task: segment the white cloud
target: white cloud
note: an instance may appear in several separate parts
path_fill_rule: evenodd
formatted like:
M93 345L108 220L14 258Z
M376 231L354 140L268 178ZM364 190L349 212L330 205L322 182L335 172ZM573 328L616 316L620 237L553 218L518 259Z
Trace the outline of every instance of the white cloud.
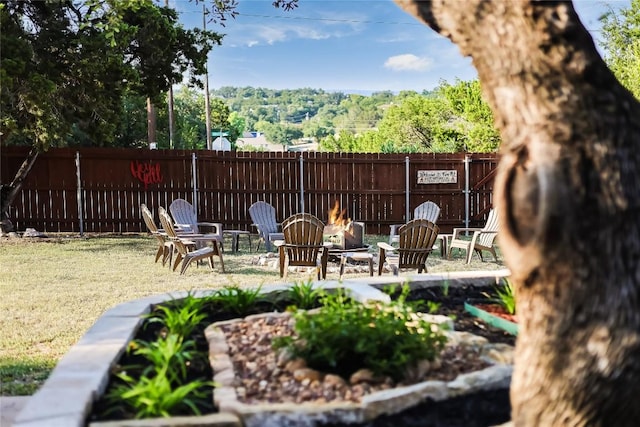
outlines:
M259 31L259 37L263 39L267 44L271 45L277 42L281 42L286 40L286 29L269 26L262 26ZM253 38L254 37L258 34L254 34Z
M432 60L426 57L421 57L411 54L404 54L390 57L385 61L384 67L396 71L425 71L431 68L432 64Z

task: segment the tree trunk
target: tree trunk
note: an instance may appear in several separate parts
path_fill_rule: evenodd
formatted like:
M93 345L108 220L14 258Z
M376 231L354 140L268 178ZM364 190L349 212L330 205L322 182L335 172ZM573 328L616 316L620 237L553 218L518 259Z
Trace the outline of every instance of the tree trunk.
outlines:
M502 137L502 153L494 196L501 220L499 242L517 290L519 329L511 394L513 424L520 426L626 426L637 425L640 419L640 223L638 216L640 208L640 104L615 78L598 54L591 38L569 2L503 1L468 0L463 2L395 0L400 6L458 45L463 55L471 56Z
M157 144L156 135L156 112L155 107L152 102L150 98L147 98L147 113L148 135L148 140L149 148L157 148Z
M39 152L36 148L32 148L16 174L12 182L7 186L3 186L0 190L0 235L13 231L13 225L10 219L9 212L9 208L17 196L21 188L23 183L38 157Z

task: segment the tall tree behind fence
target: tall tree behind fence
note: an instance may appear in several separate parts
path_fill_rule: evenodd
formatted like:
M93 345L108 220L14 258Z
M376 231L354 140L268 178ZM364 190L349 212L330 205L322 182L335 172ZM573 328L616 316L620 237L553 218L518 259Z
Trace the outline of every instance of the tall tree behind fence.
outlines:
M279 221L300 211L309 212L326 221L336 201L349 218L366 223L366 233L389 234L389 225L402 223L411 217L414 208L423 201L432 200L442 208L438 224L444 232L450 232L453 227L482 225L493 203L492 192L498 156L491 154L390 154L238 152L128 149L58 148L40 155L10 211L11 220L18 231L30 227L46 232L134 232L147 231L139 211L142 202L156 213L159 206L167 207L176 198L183 198L196 205L199 220L220 222L228 229L252 230L248 209L254 201L263 200L275 206ZM23 147L0 147L1 183L9 184L29 150Z

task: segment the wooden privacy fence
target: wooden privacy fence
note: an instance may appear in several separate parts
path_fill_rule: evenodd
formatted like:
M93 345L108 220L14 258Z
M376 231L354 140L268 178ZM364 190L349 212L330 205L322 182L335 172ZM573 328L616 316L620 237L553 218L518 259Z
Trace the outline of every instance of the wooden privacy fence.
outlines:
M237 152L95 148L60 148L41 153L10 210L10 218L18 231L31 227L44 232L146 232L139 205L144 202L155 214L160 206L167 208L174 198L183 198L196 205L199 220L220 222L228 229L253 230L247 208L256 201L263 200L275 206L279 221L297 212L310 212L325 221L336 200L350 219L364 222L369 234L389 234L389 225L402 223L411 217L414 208L423 201L432 200L442 208L438 224L445 233L457 226L482 226L493 203L492 189L498 160L498 154L389 154ZM1 183L9 184L29 150L24 147L0 147Z

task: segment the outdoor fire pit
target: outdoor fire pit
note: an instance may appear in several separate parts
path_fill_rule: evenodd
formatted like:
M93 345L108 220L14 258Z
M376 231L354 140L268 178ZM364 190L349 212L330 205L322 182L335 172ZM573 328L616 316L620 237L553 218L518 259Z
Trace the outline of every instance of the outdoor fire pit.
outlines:
M353 221L346 216L346 209L341 210L338 201L336 201L333 209L328 212L329 216L323 233L324 237L324 241L332 244L331 249L344 250L360 249L365 248L363 240L365 224L362 222Z

